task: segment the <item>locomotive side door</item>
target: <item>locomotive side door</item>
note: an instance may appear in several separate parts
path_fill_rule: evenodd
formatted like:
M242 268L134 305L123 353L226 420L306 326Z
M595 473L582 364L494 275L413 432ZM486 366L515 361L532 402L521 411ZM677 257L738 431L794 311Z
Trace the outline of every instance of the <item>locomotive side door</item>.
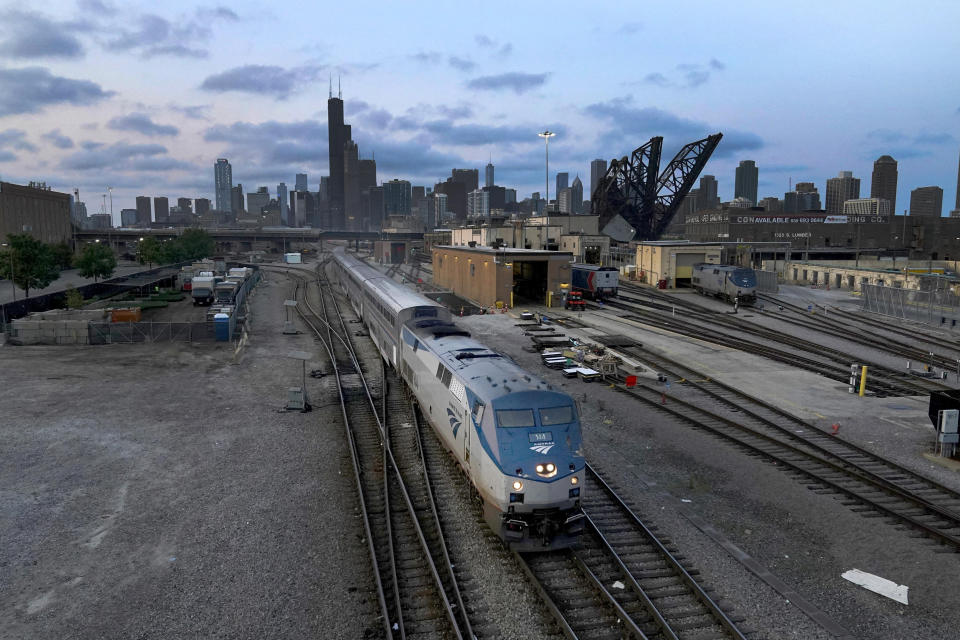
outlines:
M470 426L466 431L464 439L464 460L466 465L470 466L470 449L473 429L475 424L478 428L482 421L484 410L484 404L475 398L472 409L472 418Z

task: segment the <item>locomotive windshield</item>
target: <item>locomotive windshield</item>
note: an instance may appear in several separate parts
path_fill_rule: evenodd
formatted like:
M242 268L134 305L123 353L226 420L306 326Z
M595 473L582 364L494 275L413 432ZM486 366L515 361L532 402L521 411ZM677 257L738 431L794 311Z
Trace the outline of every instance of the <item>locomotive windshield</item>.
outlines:
M573 422L575 418L572 406L561 406L563 407L543 408L539 410L541 422L542 426L548 426L566 424Z
M497 410L496 414L498 426L506 428L535 427L533 409L518 409L516 410Z
M738 286L751 287L756 287L756 273L751 269L736 269L731 276L732 281Z

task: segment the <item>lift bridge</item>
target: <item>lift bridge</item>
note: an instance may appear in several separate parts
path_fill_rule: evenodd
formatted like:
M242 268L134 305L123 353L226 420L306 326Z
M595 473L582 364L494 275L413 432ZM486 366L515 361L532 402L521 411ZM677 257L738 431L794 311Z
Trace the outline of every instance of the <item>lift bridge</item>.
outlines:
M638 148L629 156L612 160L610 166L591 196L591 214L599 216L600 232L620 242L635 240L655 240L662 235L722 138L722 133L717 133L700 140L686 144L660 174L659 170L663 138L658 136Z

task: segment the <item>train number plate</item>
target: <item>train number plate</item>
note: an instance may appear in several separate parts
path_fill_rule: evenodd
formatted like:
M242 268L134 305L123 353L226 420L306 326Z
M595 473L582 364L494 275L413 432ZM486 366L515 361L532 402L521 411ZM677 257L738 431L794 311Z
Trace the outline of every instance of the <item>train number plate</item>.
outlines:
M539 432L535 433L529 433L528 436L529 442L534 443L552 442L553 440L552 432Z

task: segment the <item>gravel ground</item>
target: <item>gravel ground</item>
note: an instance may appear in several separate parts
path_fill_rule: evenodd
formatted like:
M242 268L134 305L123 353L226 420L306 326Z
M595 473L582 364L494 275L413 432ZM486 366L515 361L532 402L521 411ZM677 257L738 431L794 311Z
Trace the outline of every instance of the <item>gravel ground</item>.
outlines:
M700 570L703 576L763 638L824 638L833 636L754 576L682 516L688 510L700 516L857 638L951 638L960 618L951 604L960 585L957 554L937 554L938 547L878 518L860 516L833 496L814 493L774 466L749 456L709 435L694 430L652 410L638 411L638 403L599 385L584 386L540 365L538 355L523 351L529 343L508 315L470 317L463 321L480 340L495 344L523 365L564 388L583 402L585 444L588 458L601 466L645 517L650 517ZM840 578L841 573L855 567L910 586L910 606L904 606L866 591ZM882 451L915 446L915 430L886 430ZM844 434L854 439L860 432L876 434L876 417L865 413L844 424Z
M283 356L289 349L317 350L309 336L282 336L283 302L290 290L284 278L272 275L253 292L250 343L236 357L231 346L219 344L148 344L83 347L3 347L0 389L4 418L0 423L0 595L0 638L313 638L320 637L361 638L378 628L366 550L359 540L354 483L336 407L304 414L281 412L287 387L299 384L299 365Z

